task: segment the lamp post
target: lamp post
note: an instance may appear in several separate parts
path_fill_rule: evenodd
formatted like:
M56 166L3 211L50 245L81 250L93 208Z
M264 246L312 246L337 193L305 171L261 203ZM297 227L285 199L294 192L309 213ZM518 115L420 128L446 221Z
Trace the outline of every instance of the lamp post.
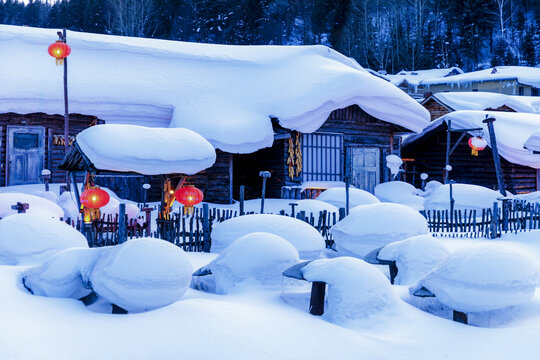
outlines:
M64 131L65 153L67 155L69 148L69 116L68 99L67 76L67 56L69 56L71 49L67 43L66 34L66 30L65 28L60 32L59 30L57 33L59 37L59 40L49 46L48 51L50 55L56 58L56 64L64 66L63 72L64 108L65 112L64 125ZM69 190L69 176L66 172L66 183Z

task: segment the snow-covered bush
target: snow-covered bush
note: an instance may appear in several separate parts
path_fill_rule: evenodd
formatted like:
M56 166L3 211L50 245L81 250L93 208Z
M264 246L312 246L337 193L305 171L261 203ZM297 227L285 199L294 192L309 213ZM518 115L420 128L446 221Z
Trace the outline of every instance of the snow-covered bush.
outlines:
M397 297L393 292L389 281L378 269L362 260L349 257L340 257L332 259L325 259L315 260L301 269L304 278L309 281L321 281L327 283L328 289L324 316L332 322L341 323L357 319L365 318L389 308L397 302Z
M79 231L59 220L46 216L27 213L25 214L16 214L8 216L0 220L0 264L16 265L19 264L38 264L62 250L75 247L79 247L88 248L87 240Z
M256 232L244 236L236 240L220 253L218 257L200 270L210 270L212 275L200 277L194 277L194 283L198 288L208 291L224 294L229 292L240 283L248 279L253 280L260 285L273 287L280 286L283 280L282 272L291 266L299 262L299 256L297 250L286 240L274 234L260 232Z
M316 229L307 223L298 219L286 216L269 214L252 214L229 219L215 226L212 231L212 237L211 252L218 253L222 251L234 241L245 235L256 232L265 232L280 236L293 245L302 259L311 259L317 257L325 247L325 243L324 239Z
M179 299L188 288L192 272L192 266L185 252L178 247L168 242L152 238L142 238L128 241L120 245L89 249L70 249L59 253L44 263L25 271L22 275L23 284L35 295L78 298L86 295L93 290L98 296L131 312L138 312L155 309L169 304Z
M362 258L373 250L395 241L403 240L410 237L418 235L427 234L428 230L427 221L419 212L401 204L383 203L363 205L351 209L349 215L331 228L338 253L342 255L347 255Z
M502 195L498 192L481 186L468 184L453 184L452 189L454 201L454 209L459 210L467 209L468 210L475 210L481 214L482 209L493 207L493 203ZM450 208L450 185L446 184L438 187L431 192L427 197L426 195L424 206L426 210L446 210Z
M105 248L97 259L94 266L89 274L82 274L84 279L88 279L93 289L98 295L130 312L138 312L150 310L167 305L179 299L186 291L189 285L193 269L188 257L182 249L166 241L152 238L142 238L128 241L121 245L109 248Z
M326 190L321 193L316 199L317 200L323 201L333 205L338 208L345 208L346 204L346 189L343 187L335 187ZM356 206L369 204L380 203L379 199L370 193L364 190L354 188L350 187L349 190L349 204L350 208L356 207Z
M400 181L392 181L390 182L382 183L377 185L374 190L374 195L381 201L402 204L410 207L416 210L424 210L424 203L425 199L417 195L417 190L415 187L408 183Z
M398 273L395 279L395 284L408 285L416 284L421 279L430 271L447 259L450 253L446 248L441 241L430 235L419 235L404 240L391 243L383 247L379 252L377 258L380 260L395 261L398 269Z
M424 190L418 189L417 190L417 194L420 196L425 197L432 193L434 190L443 185L441 182L434 180L427 182L424 188Z
M410 289L411 293L422 287L424 287L434 294L439 302L455 310L463 312L474 312L489 311L522 304L530 300L535 292L536 285L535 268L527 259L508 248L493 244L458 249L447 258L447 260L431 271L414 287Z
M12 206L17 204L17 202L26 203L30 206L26 211L26 213L33 214L38 214L59 219L64 216L63 210L55 203L43 197L23 193L15 192L11 193L7 192L5 193L0 193L0 219L11 214L16 214L17 210L12 208Z

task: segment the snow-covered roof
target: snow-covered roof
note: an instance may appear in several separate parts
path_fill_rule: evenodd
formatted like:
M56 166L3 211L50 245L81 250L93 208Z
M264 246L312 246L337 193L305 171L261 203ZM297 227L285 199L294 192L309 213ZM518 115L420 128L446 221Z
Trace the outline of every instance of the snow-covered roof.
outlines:
M460 68L456 67L451 67L453 68L437 69L420 70L410 71L401 71L394 75L386 75L386 77L390 79L390 82L397 86L398 86L405 81L410 85L414 86L418 86L422 82L426 80L431 79L445 77L449 76L454 71L460 74L463 74L463 72Z
M106 122L125 122L124 111L127 106L159 109L152 113L157 120L143 125L160 127L166 112L160 109L172 109L170 126L188 128L202 135L216 147L229 152L248 153L271 145L274 137L270 117L277 117L283 127L304 132L313 132L321 126L333 110L356 104L374 117L419 132L429 121L429 113L412 99L391 84L370 74L351 59L323 46L229 46L80 33L68 31L67 38L72 50L68 60L68 72L69 96L73 111L85 114L100 114L105 108L109 109L103 116ZM63 114L63 70L47 53L47 46L57 39L56 30L0 25L0 45L2 49L0 83L10 85L0 88L0 112L28 113L41 111Z
M123 172L134 172L146 175L153 175L173 173L179 173L191 175L210 167L214 164L216 157L215 150L209 142L198 134L191 130L182 128L151 128L132 125L104 124L87 128L77 135L76 144L96 169Z
M499 67L455 75L451 77L444 77L428 79L422 82L423 85L448 84L456 84L476 82L496 81L507 80L517 80L522 84L530 85L536 87L540 87L540 68L519 66L497 66Z
M440 103L448 107L452 110L477 110L496 109L505 105L518 112L533 113L540 113L540 97L526 96L516 96L487 92L441 92L432 95L421 103L424 104L431 98Z
M534 168L540 170L540 154L533 154L523 146L534 131L540 130L540 114L535 114L489 111L462 110L452 112L434 121L428 126L424 130L421 134L412 135L403 141L403 145L407 146L427 136L444 123L451 119L451 125L452 129L466 129L483 128L483 138L486 139L488 146L490 146L490 139L487 125L482 122L487 117L495 117L494 127L499 154L509 162Z

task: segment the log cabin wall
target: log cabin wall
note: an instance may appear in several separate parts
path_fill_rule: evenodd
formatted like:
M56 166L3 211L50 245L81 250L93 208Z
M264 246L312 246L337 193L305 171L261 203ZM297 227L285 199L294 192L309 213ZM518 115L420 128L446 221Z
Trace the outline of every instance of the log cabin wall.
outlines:
M491 149L487 147L476 156L471 156L471 150L467 142L469 137L465 136L450 157L450 164L453 168L449 178L457 182L484 186L493 189L497 189L497 182ZM413 158L416 172L415 177L415 184L421 184L420 174L426 172L429 176L428 181L432 180L443 181L443 169L445 165L446 145L446 129L444 125L440 131L436 131L430 136L403 147L402 154L404 158ZM503 172L506 189L513 193L523 193L537 190L536 169L511 163L501 157L501 165ZM461 134L453 133L451 139L452 147L456 142ZM407 180L412 183L412 179Z
M21 114L11 113L4 113L0 115L0 131L1 135L0 142L0 186L7 185L6 171L8 159L6 159L8 142L7 135L7 126L20 126L25 127L40 126L45 128L45 132L44 145L45 149L44 154L44 168L51 170L52 176L51 182L65 182L65 172L57 169L63 158L65 150L64 145L54 145L54 137L63 136L64 130L64 115L49 115L42 113ZM79 132L92 125L101 122L97 117L78 114L70 114L70 136L76 136Z
M228 204L232 202L232 187L233 155L216 149L216 161L213 166L203 171L188 177L186 183L188 185L193 185L200 189L204 194L204 201L208 202Z
M432 121L453 111L453 110L441 104L432 98L431 98L424 102L423 105L430 113L431 118L431 122Z

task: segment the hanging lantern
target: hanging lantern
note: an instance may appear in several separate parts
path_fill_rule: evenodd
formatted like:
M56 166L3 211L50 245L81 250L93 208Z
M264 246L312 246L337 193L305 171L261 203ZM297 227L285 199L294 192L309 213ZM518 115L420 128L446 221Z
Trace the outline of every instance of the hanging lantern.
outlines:
M175 197L178 202L184 205L184 213L192 214L193 210L193 206L200 203L203 199L203 192L197 188L193 186L187 186L178 189L175 193Z
M56 65L62 65L63 63L64 58L65 58L70 55L71 50L70 46L66 43L58 39L55 43L51 44L48 48L48 53L53 57L56 59Z
M91 189L84 190L80 197L81 203L84 207L93 209L96 208L100 208L108 204L110 198L109 194L105 191L101 189L97 188L89 188Z
M484 150L487 145L487 141L481 137L475 136L469 139L468 143L472 150L471 153L474 156L478 156L478 151Z

